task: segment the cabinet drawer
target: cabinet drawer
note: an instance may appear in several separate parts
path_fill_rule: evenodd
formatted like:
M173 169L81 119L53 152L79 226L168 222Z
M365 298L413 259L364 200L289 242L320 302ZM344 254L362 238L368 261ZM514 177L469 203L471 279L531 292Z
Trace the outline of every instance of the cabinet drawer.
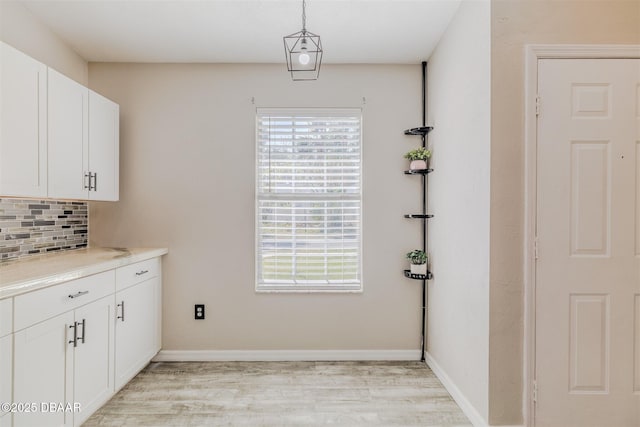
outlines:
M19 330L62 313L69 311L93 301L114 293L115 287L115 272L111 270L105 272L75 280L62 284L39 290L23 295L15 297L14 306L14 330Z
M0 300L0 337L10 334L13 330L13 299L11 298Z
M160 275L161 264L159 258L154 258L152 259L143 261L119 268L116 271L116 290L118 291Z

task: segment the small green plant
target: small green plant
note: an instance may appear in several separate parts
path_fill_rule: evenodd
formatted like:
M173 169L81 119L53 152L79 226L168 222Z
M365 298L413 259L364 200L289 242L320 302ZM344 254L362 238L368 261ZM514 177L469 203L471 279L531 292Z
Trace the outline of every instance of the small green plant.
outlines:
M416 249L406 254L406 258L411 261L410 262L410 263L416 265L420 265L425 264L427 260L427 256L425 252L421 250Z
M431 152L425 148L424 147L420 147L420 148L412 150L408 152L404 155L405 158L411 161L418 160L426 160L431 157Z

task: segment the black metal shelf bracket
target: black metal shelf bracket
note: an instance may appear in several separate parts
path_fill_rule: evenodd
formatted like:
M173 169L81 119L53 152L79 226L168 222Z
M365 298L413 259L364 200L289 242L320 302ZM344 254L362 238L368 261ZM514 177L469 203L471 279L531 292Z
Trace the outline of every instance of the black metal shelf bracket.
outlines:
M406 214L405 213L404 218L413 219L429 219L434 217L434 215L430 214Z
M404 174L411 175L425 175L430 173L434 171L435 170L430 168L428 169L412 169L406 170L405 169Z
M418 127L410 129L405 130L404 133L406 135L410 135L423 136L429 133L434 128L431 126L420 126L422 127Z
M404 270L404 276L411 279L420 280L431 280L433 276L431 272L429 271L428 270L426 275L418 274L411 273L411 270Z

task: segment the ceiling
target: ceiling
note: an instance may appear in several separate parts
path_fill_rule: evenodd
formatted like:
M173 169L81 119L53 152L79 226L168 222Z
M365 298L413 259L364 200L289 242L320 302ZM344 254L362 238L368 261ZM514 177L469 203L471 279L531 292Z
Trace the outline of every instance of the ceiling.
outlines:
M225 63L279 63L285 61L282 37L301 30L302 0L33 0L21 0L23 4L38 18L86 60L92 62L192 62ZM323 63L417 63L429 57L459 6L461 0L307 0L307 30L321 36L324 50Z

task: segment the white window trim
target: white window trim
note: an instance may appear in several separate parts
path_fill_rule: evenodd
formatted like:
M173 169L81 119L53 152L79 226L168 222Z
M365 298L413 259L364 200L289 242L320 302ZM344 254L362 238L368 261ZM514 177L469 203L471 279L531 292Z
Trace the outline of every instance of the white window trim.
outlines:
M363 136L364 130L362 108L263 108L257 107L255 113L255 126L254 139L255 159L253 167L255 175L254 222L254 251L255 289L256 293L362 293L364 280L363 267L364 216L363 201L364 188L363 175L364 166L363 155ZM302 113L320 117L325 116L334 116L338 114L354 114L360 117L360 192L359 196L360 204L360 225L359 258L358 267L360 280L358 284L333 286L329 284L325 284L314 286L305 285L305 287L285 284L280 285L276 284L270 285L260 284L258 261L259 229L259 175L257 171L257 164L259 156L259 143L258 139L259 125L259 115L272 114L297 114Z

